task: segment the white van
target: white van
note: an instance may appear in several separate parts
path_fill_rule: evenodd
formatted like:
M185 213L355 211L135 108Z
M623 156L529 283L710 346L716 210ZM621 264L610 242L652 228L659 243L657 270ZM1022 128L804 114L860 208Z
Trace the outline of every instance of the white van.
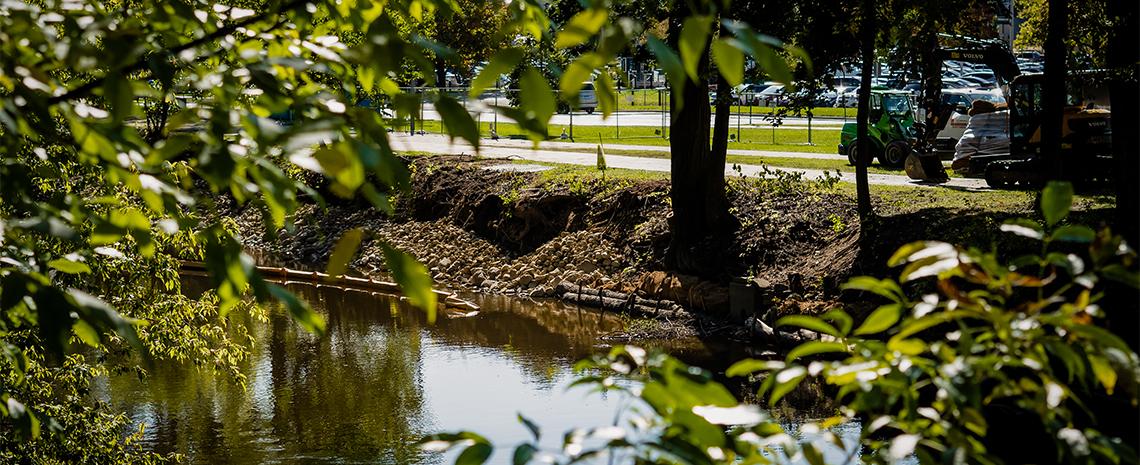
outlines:
M589 82L585 82L579 92L578 99L579 108L589 114L593 113L598 104L598 101L595 89L593 83Z

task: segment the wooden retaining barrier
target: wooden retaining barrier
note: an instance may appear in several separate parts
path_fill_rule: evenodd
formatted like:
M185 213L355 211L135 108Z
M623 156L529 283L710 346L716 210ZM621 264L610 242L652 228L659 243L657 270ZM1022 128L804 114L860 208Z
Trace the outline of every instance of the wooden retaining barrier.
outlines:
M264 277L273 280L284 280L312 284L318 284L346 289L370 290L382 293L396 295L403 295L397 283L367 278L344 276L335 277L326 273L298 270L282 267L256 266L257 271ZM441 308L450 308L462 310L469 312L473 311L477 312L481 309L477 304L460 298L454 293L433 289ZM181 269L196 274L205 274L207 270L204 263L192 261L181 261Z

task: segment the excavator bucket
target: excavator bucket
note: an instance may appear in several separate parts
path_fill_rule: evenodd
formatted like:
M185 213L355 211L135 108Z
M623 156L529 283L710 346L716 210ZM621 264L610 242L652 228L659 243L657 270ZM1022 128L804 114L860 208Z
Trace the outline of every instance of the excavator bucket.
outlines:
M912 153L906 159L904 165L904 169L908 176L913 179L931 182L947 182L949 178L938 156L933 154L923 155Z

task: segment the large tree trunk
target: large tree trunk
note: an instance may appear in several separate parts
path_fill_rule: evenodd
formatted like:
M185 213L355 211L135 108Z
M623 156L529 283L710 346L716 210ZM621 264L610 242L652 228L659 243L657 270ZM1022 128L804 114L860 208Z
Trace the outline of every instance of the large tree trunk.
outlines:
M876 36L875 26L874 0L864 0L862 8L863 20L861 27L861 50L862 60L861 83L858 96L857 127L857 137L856 141L859 158L856 162L856 179L858 210L862 222L866 222L873 214L872 206L870 200L868 174L867 166L872 162L872 147L868 135L868 126L871 83L874 61L874 40Z
M1068 11L1067 0L1048 0L1048 28L1044 46L1045 58L1043 96L1043 108L1041 124L1042 144L1041 154L1046 157L1046 165L1050 171L1049 178L1059 180L1064 172L1061 154L1063 115L1066 97L1066 52L1064 40L1067 35Z
M717 98L715 106L715 113L713 123L713 133L712 146L710 156L712 160L719 160L722 165L726 163L729 131L729 119L731 111L731 98L730 85L724 77L717 73Z
M920 70L923 89L923 99L920 106L925 109L925 122L924 145L932 147L937 139L938 129L946 124L948 113L941 103L942 87L942 73L943 63L937 36L931 33L924 41L925 47L920 53Z
M699 69L700 80L696 82L686 78L682 84L675 83L670 102L672 117L670 129L672 217L670 221L671 239L666 255L667 265L682 272L708 276L722 272L724 261L724 233L732 227L725 190L725 156L722 151L718 157L710 149L710 113L707 78L709 70L708 53L704 53ZM672 24L674 31L679 31L682 18L690 14L687 7L675 8ZM670 36L675 46L677 33Z
M1113 154L1116 169L1117 209L1115 226L1119 233L1135 248L1140 246L1140 181L1140 130L1140 114L1140 83L1138 79L1140 71L1140 3L1133 1L1108 1L1108 14L1114 25L1109 45L1109 63L1115 77L1110 83L1110 97L1112 102Z

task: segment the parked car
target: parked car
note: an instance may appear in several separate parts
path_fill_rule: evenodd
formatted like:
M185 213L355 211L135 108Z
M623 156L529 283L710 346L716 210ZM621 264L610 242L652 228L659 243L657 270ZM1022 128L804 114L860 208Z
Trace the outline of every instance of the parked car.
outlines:
M595 89L593 83L589 82L585 82L579 92L578 99L579 108L589 114L593 113L598 104L598 101Z
M784 93L785 86L782 84L776 84L766 88L757 95L758 104L764 106L772 106L779 105Z
M736 100L739 105L760 105L761 102L760 93L771 86L779 84L778 82L770 81L760 84L742 84L733 90L733 94Z

